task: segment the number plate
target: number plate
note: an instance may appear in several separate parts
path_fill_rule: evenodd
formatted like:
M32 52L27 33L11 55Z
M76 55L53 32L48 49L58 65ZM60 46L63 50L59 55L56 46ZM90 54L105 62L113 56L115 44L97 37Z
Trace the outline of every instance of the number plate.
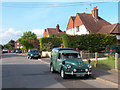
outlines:
M38 57L38 55L33 56L36 57Z

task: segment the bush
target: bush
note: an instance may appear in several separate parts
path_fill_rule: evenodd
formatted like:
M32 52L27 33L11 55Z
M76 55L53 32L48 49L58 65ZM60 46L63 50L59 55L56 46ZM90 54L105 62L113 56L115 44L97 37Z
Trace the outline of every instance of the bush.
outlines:
M60 47L62 43L62 38L58 37L44 37L40 39L40 50L43 51L51 51L51 49L56 47Z
M90 50L90 52L99 52L105 50L106 47L110 45L113 45L117 43L117 40L116 35L106 34L88 34L84 35L73 35L75 36L71 35L64 35L63 38L62 37L64 47L73 48L78 48L80 50Z

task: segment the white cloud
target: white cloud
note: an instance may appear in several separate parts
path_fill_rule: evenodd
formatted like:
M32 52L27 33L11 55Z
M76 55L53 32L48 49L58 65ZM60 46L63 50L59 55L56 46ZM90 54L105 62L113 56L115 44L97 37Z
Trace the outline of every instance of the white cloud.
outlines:
M0 43L4 45L4 44L9 43L7 42L11 40L11 39L16 41L18 39L22 36L24 32L20 30L14 30L13 28L9 28L8 30L4 32L0 32ZM45 29L34 29L30 30L30 31L34 32L37 36L37 38L39 38L43 36L44 30Z
M23 32L19 30L17 31L16 32L13 28L9 28L8 30L4 32L0 32L0 40L1 38L0 43L5 44L12 39L12 40L16 40L20 38L20 37L23 33Z
M34 29L30 30L30 31L34 32L37 36L37 38L39 38L43 36L44 30L45 29Z

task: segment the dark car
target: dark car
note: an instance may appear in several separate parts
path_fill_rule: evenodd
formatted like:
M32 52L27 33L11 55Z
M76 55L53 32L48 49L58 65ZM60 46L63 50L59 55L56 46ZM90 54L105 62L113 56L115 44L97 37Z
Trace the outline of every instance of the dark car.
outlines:
M108 47L106 47L105 52L105 56L115 55L113 54L117 53L120 54L120 45L112 45Z
M22 50L20 49L16 49L15 52L18 53L22 53Z
M69 48L54 48L52 51L51 55L50 70L52 73L56 71L60 73L60 75L63 79L67 77L69 75L82 76L89 77L92 73L91 68L92 70L92 66L90 64L86 63L83 62L80 56L80 53L73 49Z
M11 53L15 53L15 50L11 50Z
M28 52L28 59L37 58L41 58L41 56L40 52L36 49L30 49Z

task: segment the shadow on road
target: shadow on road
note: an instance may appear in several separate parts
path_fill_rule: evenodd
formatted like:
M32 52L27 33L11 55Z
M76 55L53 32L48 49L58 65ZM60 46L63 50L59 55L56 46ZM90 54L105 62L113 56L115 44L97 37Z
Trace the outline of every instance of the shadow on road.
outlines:
M3 53L2 55L2 59L6 58L17 57L26 57L26 55L22 55L14 53Z

